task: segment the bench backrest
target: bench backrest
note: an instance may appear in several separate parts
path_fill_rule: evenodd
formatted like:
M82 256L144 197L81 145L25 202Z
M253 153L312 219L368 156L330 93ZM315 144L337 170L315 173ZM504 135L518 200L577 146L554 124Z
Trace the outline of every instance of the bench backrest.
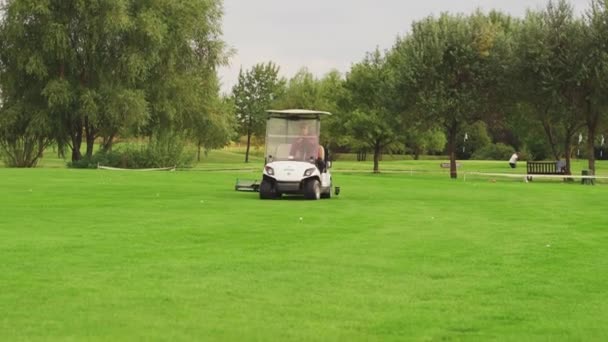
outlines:
M563 170L558 169L557 162L546 162L548 161L541 162L529 161L526 163L527 167L527 174L562 174Z

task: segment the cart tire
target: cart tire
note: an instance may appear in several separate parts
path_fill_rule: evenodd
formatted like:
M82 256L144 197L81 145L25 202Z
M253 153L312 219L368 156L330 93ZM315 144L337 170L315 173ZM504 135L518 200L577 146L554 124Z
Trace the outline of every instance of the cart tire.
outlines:
M309 180L305 185L305 198L313 200L317 200L321 198L321 190L319 181L316 179L312 179L314 180Z
M260 199L274 199L276 196L276 192L271 182L266 180L263 180L260 185L259 190Z

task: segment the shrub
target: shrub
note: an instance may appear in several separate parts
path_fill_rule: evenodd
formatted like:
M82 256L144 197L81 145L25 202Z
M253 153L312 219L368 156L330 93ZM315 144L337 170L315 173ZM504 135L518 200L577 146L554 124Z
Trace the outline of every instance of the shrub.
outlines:
M491 139L488 132L487 126L483 121L478 121L473 124L464 126L458 134L456 142L457 144L456 154L457 158L462 160L471 159L475 159L474 155L478 151L491 144ZM467 138L465 141L465 134Z
M508 160L515 150L510 146L506 145L502 143L498 143L496 144L490 144L485 146L478 150L473 154L472 159L481 160Z
M89 159L85 158L79 161L67 163L70 168L95 168L99 165L122 168L134 169L147 168L156 168L177 166L178 167L190 167L195 157L195 153L191 151L187 151L185 147L185 142L178 134L165 134L160 137L156 136L152 138L149 144L142 146L130 145L114 151L108 152L101 151L96 153L93 157Z
M73 161L68 163L68 167L73 168L95 168L99 165L118 167L119 164L122 157L122 152L111 152L99 151L90 158L84 158L78 161Z

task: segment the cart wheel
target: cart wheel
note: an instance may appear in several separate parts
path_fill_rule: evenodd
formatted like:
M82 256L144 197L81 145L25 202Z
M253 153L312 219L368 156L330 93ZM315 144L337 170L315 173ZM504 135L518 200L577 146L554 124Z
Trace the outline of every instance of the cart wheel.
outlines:
M316 179L315 179L308 181L305 185L305 196L307 199L316 200L320 199L321 195L320 182Z
M272 199L276 197L276 192L274 188L272 183L266 180L263 180L260 185L259 190L260 199Z

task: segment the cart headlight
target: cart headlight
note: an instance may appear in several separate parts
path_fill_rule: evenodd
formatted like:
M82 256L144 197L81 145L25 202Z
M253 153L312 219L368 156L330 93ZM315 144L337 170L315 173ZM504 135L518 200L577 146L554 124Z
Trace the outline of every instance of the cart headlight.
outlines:
M307 177L312 175L315 170L315 168L311 168L307 169L304 173L304 177Z
M274 176L274 169L272 167L268 166L267 167L266 165L265 170L267 174L272 176L273 174Z

